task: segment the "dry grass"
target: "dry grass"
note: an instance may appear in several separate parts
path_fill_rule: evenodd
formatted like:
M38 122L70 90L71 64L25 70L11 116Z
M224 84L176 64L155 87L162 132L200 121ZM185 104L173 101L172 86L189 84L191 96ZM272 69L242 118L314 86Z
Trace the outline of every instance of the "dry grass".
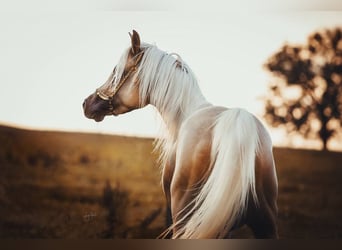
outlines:
M160 174L156 162L156 156L152 154L152 140L148 139L92 134L28 131L4 127L0 127L0 238L155 238L165 227L165 202L160 183ZM281 238L342 238L342 200L341 196L342 154L337 153L275 148L275 153L279 182L279 233ZM237 237L252 237L246 228L236 233Z
M164 226L165 200L160 185L159 169L156 165L156 157L151 154L153 140L93 134L27 131L4 127L0 127L0 140L1 144L0 155L0 237L77 238L120 237L124 238L139 237L140 233L138 229L143 221L158 209L162 209L159 215L144 228L144 235L155 238ZM120 212L114 216L113 226L108 221L113 205L103 205L104 191L109 185L112 190L112 195ZM112 235L107 231L113 230ZM114 217L121 217L119 221Z
M278 168L279 190L279 199L278 203L279 209L279 234L284 238L342 238L342 198L341 194L342 186L342 154L334 152L325 152L302 150L280 149L275 151L275 157Z

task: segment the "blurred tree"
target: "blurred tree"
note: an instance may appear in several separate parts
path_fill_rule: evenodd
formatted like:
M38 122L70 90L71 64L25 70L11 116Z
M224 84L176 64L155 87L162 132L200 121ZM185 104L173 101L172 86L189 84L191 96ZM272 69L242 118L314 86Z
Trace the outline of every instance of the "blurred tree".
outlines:
M307 138L317 138L321 140L323 145L323 149L327 151L327 144L330 138L337 132L341 130L342 124L342 28L335 28L333 29L327 29L311 34L308 38L306 44L297 46L285 45L277 52L268 59L265 66L272 74L276 76L277 81L269 86L269 92L265 99L265 112L264 116L267 122L273 126L284 125L289 133L298 133Z

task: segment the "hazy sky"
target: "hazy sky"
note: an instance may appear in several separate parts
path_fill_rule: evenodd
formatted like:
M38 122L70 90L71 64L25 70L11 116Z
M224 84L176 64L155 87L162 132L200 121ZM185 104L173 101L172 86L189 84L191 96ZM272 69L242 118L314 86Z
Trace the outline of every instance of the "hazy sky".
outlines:
M265 93L270 77L267 72L263 70L262 65L270 55L278 50L285 42L294 43L304 43L308 34L320 28L342 25L342 12L273 11L225 12L105 12L74 12L28 11L17 13L1 13L0 18L1 37L0 42L0 123L7 123L36 128L133 134L138 135L155 135L158 117L151 107L118 117L107 117L101 124L84 118L81 105L84 99L106 80L121 54L130 42L128 32L136 28L144 42L153 43L165 51L178 53L194 71L204 94L211 103L232 107L243 107L260 117L263 105L259 99Z

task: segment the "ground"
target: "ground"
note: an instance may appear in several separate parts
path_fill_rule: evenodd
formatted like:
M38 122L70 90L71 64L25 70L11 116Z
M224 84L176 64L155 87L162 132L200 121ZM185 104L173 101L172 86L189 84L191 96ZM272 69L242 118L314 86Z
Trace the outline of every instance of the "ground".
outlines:
M166 205L160 182L160 171L157 164L157 155L152 153L153 143L152 139L96 134L37 131L23 130L0 126L0 238L156 238L165 228L166 216ZM342 153L274 148L279 183L278 216L279 236L286 239L299 238L311 239L316 238L342 238L342 198L341 194ZM252 238L251 233L247 227L233 233L236 238Z

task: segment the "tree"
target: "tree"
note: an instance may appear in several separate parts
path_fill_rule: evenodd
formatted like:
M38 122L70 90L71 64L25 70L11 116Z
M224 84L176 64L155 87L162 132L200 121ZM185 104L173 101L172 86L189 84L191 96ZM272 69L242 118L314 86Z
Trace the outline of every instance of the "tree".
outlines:
M265 112L264 116L267 122L274 126L284 125L289 133L299 133L305 138L317 138L321 140L323 145L323 149L327 151L327 143L335 134L341 131L342 123L342 29L340 28L322 30L309 35L306 44L296 46L286 44L277 52L268 59L265 66L275 77L276 81L269 86L268 94L265 99Z

